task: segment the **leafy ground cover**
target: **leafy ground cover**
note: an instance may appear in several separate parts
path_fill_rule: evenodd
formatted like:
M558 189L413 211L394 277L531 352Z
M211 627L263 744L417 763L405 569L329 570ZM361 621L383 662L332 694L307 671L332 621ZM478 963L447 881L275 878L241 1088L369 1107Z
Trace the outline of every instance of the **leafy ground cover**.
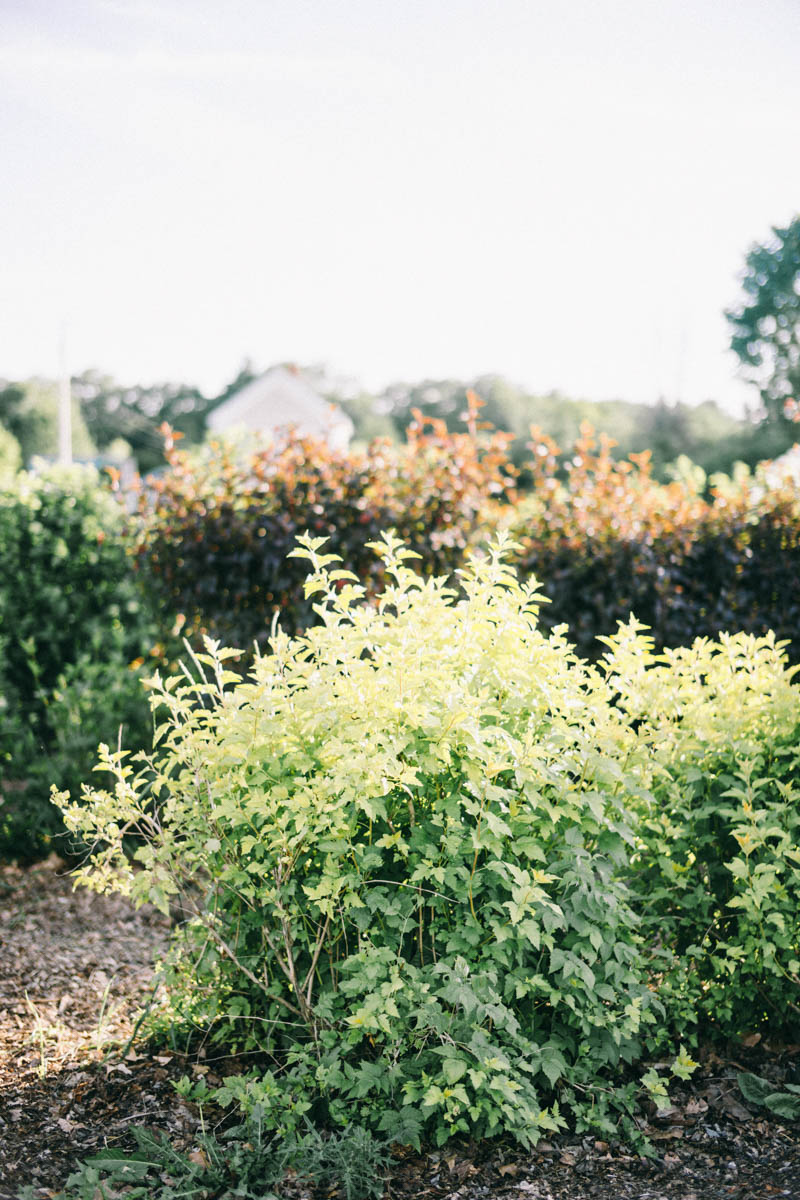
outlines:
M119 1057L132 1031L135 1011L153 990L152 950L165 944L169 922L151 908L135 911L125 900L74 892L64 864L53 858L27 870L3 867L0 881L0 1199L16 1200L26 1185L42 1200L52 1196L79 1161L105 1149L134 1149L133 1128L161 1129L187 1158L200 1156L201 1113L172 1086L184 1074L213 1081L240 1064L227 1062L208 1047L198 1047L191 1059L174 1051L134 1049ZM522 1200L765 1200L800 1197L800 1126L765 1107L751 1085L743 1095L738 1076L748 1072L768 1081L776 1094L800 1082L800 1048L753 1037L721 1049L699 1052L700 1066L690 1081L671 1090L672 1105L660 1115L644 1106L640 1119L656 1153L641 1159L618 1144L591 1137L554 1136L525 1153L505 1142L457 1143L426 1154L394 1148L383 1180L385 1197L397 1200ZM272 1192L289 1200L312 1197L312 1189L291 1169ZM342 1195L330 1181L317 1195ZM206 1114L206 1128L221 1135L214 1116Z

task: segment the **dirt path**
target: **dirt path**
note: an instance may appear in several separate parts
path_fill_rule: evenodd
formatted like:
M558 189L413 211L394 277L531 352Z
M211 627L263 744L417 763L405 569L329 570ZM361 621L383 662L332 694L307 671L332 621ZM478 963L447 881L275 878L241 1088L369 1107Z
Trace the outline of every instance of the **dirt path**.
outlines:
M5 867L0 872L0 1197L10 1196L23 1183L50 1189L63 1181L78 1159L107 1144L126 1144L131 1121L144 1124L195 1122L187 1110L181 1108L168 1079L183 1072L184 1064L131 1056L124 1062L105 1064L102 1060L109 1045L124 1043L130 1035L136 1012L152 991L152 951L166 941L167 921L152 909L136 913L120 898L94 896L84 890L74 892L60 860L53 858L26 871Z
M76 1162L106 1145L128 1146L133 1125L163 1128L180 1144L190 1146L198 1126L197 1114L178 1098L170 1081L192 1070L192 1064L178 1055L129 1053L123 1061L107 1061L108 1046L128 1040L137 1010L152 992L152 951L167 940L167 921L153 910L133 911L123 900L74 891L61 863L54 859L28 870L0 868L0 1200L15 1200L22 1184L33 1185L44 1198L63 1183ZM736 1050L735 1061L706 1056L703 1067L667 1117L650 1126L658 1157L647 1161L612 1149L590 1137L541 1144L533 1153L464 1146L423 1157L399 1151L387 1187L388 1200L494 1200L710 1200L800 1200L800 1125L770 1119L745 1104L736 1086L736 1073L743 1068L778 1080L800 1083L800 1045L771 1052L758 1046ZM287 1181L286 1196L301 1197L303 1188Z

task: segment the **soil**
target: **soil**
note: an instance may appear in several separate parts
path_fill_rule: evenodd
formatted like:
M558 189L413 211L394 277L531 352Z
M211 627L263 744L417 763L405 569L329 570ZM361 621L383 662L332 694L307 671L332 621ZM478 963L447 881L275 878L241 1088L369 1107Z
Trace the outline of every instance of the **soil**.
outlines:
M131 1129L137 1125L165 1130L176 1145L190 1149L201 1125L198 1112L178 1096L171 1083L184 1074L204 1074L213 1083L237 1063L215 1060L202 1049L191 1059L168 1051L149 1053L128 1045L138 1013L154 992L153 953L166 943L169 922L152 908L135 912L123 899L73 891L63 863L55 857L32 868L0 868L0 1200L16 1200L22 1185L32 1185L42 1198L51 1196L79 1161L107 1145L132 1149ZM690 1084L672 1095L673 1106L661 1116L651 1113L645 1127L657 1154L648 1160L594 1138L559 1137L528 1153L495 1144L463 1145L424 1155L397 1149L386 1185L386 1200L495 1200L755 1200L800 1199L800 1123L783 1121L747 1104L738 1089L737 1075L742 1069L781 1082L800 1083L800 1046L769 1047L751 1036L724 1056L707 1051ZM285 1194L294 1200L304 1194L297 1180L287 1179Z

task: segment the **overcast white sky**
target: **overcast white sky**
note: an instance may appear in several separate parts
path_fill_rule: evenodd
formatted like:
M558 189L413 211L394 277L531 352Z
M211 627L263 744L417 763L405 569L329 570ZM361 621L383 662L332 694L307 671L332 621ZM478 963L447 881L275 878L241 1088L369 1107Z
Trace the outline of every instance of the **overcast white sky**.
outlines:
M800 0L278 0L0 0L0 375L14 378L57 370L59 331L65 321L70 368L100 367L131 383L171 378L213 389L231 378L246 355L263 367L277 360L322 361L375 387L394 380L498 372L530 388L596 398L742 401L721 310L735 301L745 251L800 208Z

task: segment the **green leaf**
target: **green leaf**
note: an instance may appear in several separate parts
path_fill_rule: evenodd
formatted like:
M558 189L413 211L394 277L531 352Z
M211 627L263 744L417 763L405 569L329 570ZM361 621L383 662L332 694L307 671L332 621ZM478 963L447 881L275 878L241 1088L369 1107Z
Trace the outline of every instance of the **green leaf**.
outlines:
M541 1069L547 1078L551 1086L555 1086L558 1081L566 1071L567 1065L563 1055L559 1049L553 1046L546 1046L542 1048Z
M738 1073L737 1078L738 1085L743 1096L747 1101L761 1106L765 1105L767 1097L775 1093L775 1084L751 1073Z
M461 1059L448 1058L443 1061L442 1068L448 1084L452 1085L458 1082L466 1072L468 1068L467 1062Z
M800 1119L800 1095L794 1095L787 1092L775 1092L768 1095L763 1102L766 1107L777 1115L790 1120Z

